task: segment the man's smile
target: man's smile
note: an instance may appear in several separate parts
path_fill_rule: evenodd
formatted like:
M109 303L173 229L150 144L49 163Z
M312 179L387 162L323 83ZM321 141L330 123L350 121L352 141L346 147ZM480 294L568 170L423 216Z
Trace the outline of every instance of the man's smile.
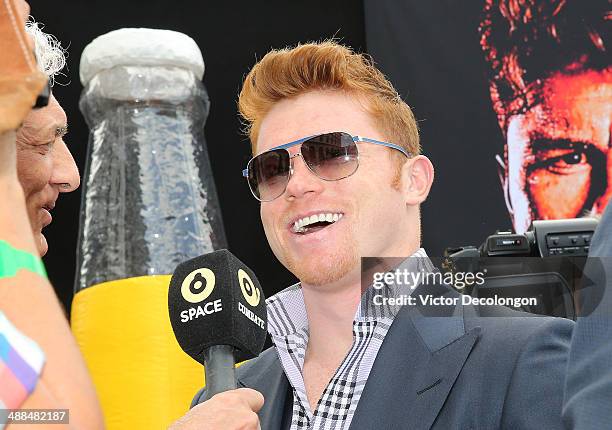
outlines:
M321 230L339 221L344 215L344 213L339 211L314 211L300 215L293 220L289 225L292 232L296 234L302 234L300 235L309 234Z

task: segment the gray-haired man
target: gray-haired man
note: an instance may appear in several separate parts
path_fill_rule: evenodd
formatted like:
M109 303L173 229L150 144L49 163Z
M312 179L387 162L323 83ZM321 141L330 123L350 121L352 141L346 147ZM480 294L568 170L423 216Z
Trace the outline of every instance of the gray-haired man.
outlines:
M28 215L39 254L43 256L49 247L41 230L52 222L52 218L50 212L54 207L59 194L74 191L80 184L79 172L72 156L63 140L67 130L67 121L65 113L55 98L51 95L48 106L41 109L32 110L27 116L17 134L17 163L18 177L24 191ZM64 51L55 37L42 32L40 25L31 21L26 24L26 31L34 40L36 54L39 65L53 84L55 75L60 73L66 63Z

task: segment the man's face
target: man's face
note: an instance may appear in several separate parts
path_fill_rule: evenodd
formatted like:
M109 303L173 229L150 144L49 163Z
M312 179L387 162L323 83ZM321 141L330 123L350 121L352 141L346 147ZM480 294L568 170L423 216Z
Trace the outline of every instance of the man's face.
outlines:
M51 96L48 107L33 110L29 113L17 134L17 167L19 180L24 190L28 214L38 249L41 256L47 252L48 246L45 238L41 230L52 222L52 218L50 212L53 208L60 192L73 192L80 184L79 173L73 158L63 140L67 127L66 116L63 110L55 98Z
M391 186L397 171L395 158L388 156L391 149L376 145L359 143L359 168L352 176L338 181L325 181L314 175L299 157L293 159L294 172L284 194L272 201L261 203L261 218L269 244L279 261L304 283L312 285L322 285L344 280L355 281L354 276L359 276L360 256L400 256L407 251L401 247L408 241L398 233L398 226L406 224L407 210L401 191ZM262 122L256 148L257 153L308 136L329 132L343 131L355 135L381 140L386 139L373 124L372 119L355 97L338 91L314 91L276 103ZM326 227L304 234L294 232L293 227L295 221L312 214L342 214L342 219ZM299 146L289 148L292 155L299 151ZM418 226L415 225L413 234L418 235Z
M555 74L544 81L541 102L525 113L511 117L508 124L507 137L508 152L506 174L508 197L511 208L515 230L522 234L535 219L562 219L601 214L612 193L612 156L610 136L612 112L612 70L603 72L587 71L575 74Z

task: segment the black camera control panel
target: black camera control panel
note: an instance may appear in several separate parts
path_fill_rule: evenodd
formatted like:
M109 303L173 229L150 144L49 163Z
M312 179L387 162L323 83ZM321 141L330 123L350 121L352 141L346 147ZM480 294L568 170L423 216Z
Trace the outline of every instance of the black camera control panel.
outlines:
M590 243L593 233L591 230L586 232L554 234L549 234L546 238L546 242L550 256L560 255L569 256L573 255L578 256L586 256L589 251Z
M597 226L597 220L589 218L579 218L581 219L536 221L533 222L533 232L540 255L544 257L549 256L562 256L566 257L579 256L587 256L594 231Z

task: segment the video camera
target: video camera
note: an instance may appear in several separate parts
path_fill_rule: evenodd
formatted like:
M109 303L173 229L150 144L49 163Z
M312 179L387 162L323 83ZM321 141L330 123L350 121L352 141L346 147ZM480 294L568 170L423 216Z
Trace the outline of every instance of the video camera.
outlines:
M446 249L444 254L443 271L474 273L481 272L485 282L479 285L474 283L458 290L473 297L536 298L537 305L521 306L522 310L533 313L570 318L575 319L574 291L579 287L592 236L598 224L597 219L587 218L574 219L534 221L528 231L523 234L516 234L509 231L499 231L488 237L480 247L466 246Z

